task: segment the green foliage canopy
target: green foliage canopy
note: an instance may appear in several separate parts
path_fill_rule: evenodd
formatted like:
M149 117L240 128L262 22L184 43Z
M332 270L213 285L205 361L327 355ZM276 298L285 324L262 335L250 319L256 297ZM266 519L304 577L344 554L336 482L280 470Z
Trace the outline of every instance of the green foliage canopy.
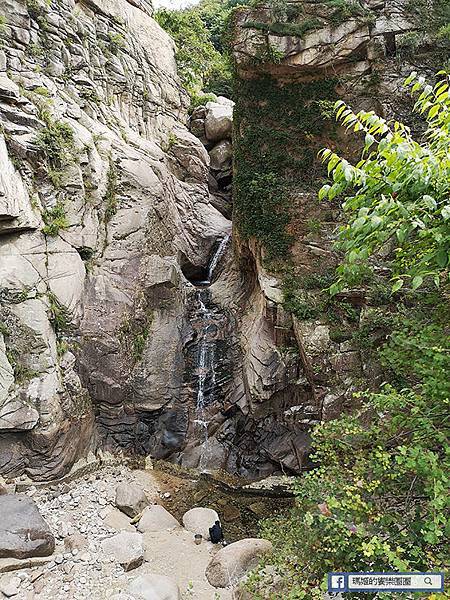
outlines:
M172 36L176 44L176 58L178 70L184 86L193 100L203 92L231 96L231 71L228 59L225 53L220 53L219 35L222 25L222 16L213 17L213 7L222 3L209 1L199 5L199 6L178 11L174 10L161 9L155 13L155 18L160 26Z

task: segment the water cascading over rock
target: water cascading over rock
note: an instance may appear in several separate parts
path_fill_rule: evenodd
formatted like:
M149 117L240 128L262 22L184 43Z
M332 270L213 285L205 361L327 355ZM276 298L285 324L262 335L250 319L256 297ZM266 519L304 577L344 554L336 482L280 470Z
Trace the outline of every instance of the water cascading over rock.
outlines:
M0 218L0 472L9 475L27 474L38 479L60 476L80 457L100 446L119 451L163 454L178 444L165 425L183 390L183 336L187 330L187 300L192 286L182 274L183 256L196 268L207 263L216 243L229 229L229 221L213 206L208 186L209 158L206 149L186 128L188 99L177 78L173 42L152 18L145 2L139 7L124 0L38 3L13 0L4 5L5 28L0 56L1 177Z
M217 330L222 325L223 315L212 307L207 307L211 302L210 294L207 289L200 289L197 294L200 315L203 324L198 345L198 354L197 365L198 385L194 423L198 431L201 443L199 466L202 469L208 466L208 408L214 402L217 382L216 375L218 367L217 362L216 342ZM201 283L205 286L210 286L217 267L227 248L231 234L227 234L220 242L208 266L208 279Z
M231 381L232 368L230 338L232 334L228 317L220 306L213 303L209 287L213 282L217 271L225 254L229 248L231 234L227 233L218 243L205 271L207 278L196 283L195 301L190 320L194 330L194 339L187 347L187 361L191 368L187 370L188 378L186 384L194 393L193 415L191 429L187 436L187 446L181 457L181 462L192 466L197 460L199 469L206 469L211 465L218 467L210 447L209 428L214 415L222 410L227 389Z

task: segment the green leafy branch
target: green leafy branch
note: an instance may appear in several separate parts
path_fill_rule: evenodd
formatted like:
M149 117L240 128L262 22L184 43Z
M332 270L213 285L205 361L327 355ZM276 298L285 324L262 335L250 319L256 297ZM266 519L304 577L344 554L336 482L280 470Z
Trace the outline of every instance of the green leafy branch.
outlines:
M388 255L387 263L392 275L392 292L398 291L407 281L414 290L430 279L438 287L444 282L448 282L448 268L450 253L450 97L449 92L450 76L442 70L437 75L440 80L432 87L413 72L405 82L413 94L421 91L413 110L425 118L428 127L422 141L416 141L407 126L397 121L390 124L373 112L361 111L356 114L341 100L335 104L336 118L341 124L358 136L364 134L364 142L360 161L355 165L327 148L320 152L321 159L327 163L328 174L333 183L322 186L318 199L342 198L342 206L348 220L339 230L336 248L344 253L344 259L337 271L338 279L330 288L330 293L335 294L346 286L356 284L382 252Z

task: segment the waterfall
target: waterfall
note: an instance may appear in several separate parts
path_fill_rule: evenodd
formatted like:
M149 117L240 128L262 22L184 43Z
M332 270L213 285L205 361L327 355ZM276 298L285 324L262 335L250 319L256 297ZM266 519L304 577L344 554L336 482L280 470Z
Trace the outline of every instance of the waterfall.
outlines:
M215 333L217 328L214 323L215 315L214 309L208 307L210 300L210 293L208 289L200 289L197 291L198 313L201 317L200 324L200 330L196 366L198 381L194 424L196 432L202 441L199 467L203 469L207 463L208 439L208 406L213 402L216 383L216 344ZM212 257L208 266L208 279L202 283L203 287L210 285L216 269L226 250L231 234L227 234L221 241Z
M211 283L216 268L225 252L229 241L231 237L231 233L227 233L221 241L217 249L212 258L208 267L208 283Z

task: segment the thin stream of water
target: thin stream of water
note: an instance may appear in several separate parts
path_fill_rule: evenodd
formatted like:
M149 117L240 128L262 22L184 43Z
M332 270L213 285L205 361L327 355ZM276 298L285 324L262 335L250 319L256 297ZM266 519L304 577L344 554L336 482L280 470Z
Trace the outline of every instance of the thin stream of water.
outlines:
M210 337L210 330L214 317L213 313L206 305L209 298L209 291L200 288L197 293L197 299L202 321L202 330L198 348L197 360L198 386L194 424L202 440L199 468L203 469L207 462L208 440L208 421L206 413L207 404L213 402L216 382L216 341ZM208 267L208 279L201 284L206 287L210 285L217 267L226 251L231 234L227 234L221 241L212 257Z

